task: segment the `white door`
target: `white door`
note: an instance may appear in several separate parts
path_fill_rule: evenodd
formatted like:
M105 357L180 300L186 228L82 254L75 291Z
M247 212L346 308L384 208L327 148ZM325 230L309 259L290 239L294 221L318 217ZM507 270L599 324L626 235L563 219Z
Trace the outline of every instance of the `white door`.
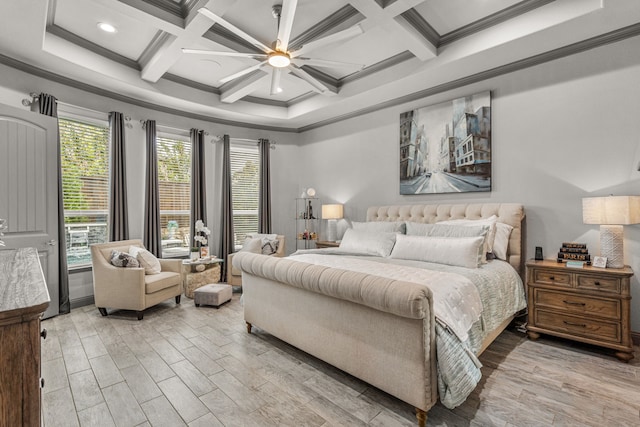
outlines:
M24 111L0 104L0 218L6 220L7 229L3 238L6 246L0 249L9 249L32 247L37 249L49 292L51 302L45 314L45 318L57 315L59 311L58 294L59 281L58 274L58 195L57 172L57 119L32 112Z

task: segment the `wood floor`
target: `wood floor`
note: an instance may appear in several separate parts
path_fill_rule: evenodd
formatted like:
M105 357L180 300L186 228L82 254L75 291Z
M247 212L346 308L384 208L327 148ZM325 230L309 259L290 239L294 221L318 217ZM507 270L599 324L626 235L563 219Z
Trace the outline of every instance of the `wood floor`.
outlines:
M238 294L220 309L193 306L193 301L185 298L179 306L170 301L146 311L144 321L137 321L135 312L119 312L103 319L93 305L42 322L49 335L43 342L43 417L45 426L275 426L415 426L416 422L412 407L256 329L247 335ZM437 405L428 412L428 426L640 426L640 353L636 347L636 358L629 365L619 362L605 351L549 338L532 342L516 331L506 331L482 354L483 380L464 405L452 410Z

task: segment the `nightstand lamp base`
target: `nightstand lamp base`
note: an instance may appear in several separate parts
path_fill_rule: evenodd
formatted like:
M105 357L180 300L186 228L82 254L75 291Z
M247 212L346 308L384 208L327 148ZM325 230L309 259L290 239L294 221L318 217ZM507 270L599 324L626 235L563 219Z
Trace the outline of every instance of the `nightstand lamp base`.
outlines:
M602 256L607 258L607 268L624 268L623 236L623 225L600 225L600 236L601 256Z

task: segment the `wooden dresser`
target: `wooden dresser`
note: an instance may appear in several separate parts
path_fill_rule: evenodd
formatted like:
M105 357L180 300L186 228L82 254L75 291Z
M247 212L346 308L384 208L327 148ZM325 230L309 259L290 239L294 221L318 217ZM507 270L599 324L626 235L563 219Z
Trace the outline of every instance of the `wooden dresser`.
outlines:
M49 304L49 296L36 249L25 248L14 250L0 250L0 427L9 426L39 426L41 418L40 409L41 396L40 343L41 336L46 338L46 331L40 331L40 319Z
M531 339L536 339L543 333L605 347L615 350L615 355L621 360L627 362L633 358L633 347L630 328L630 279L634 272L628 267L617 269L608 268L604 269L587 266L583 268L570 268L553 260L527 261L526 266L527 270L528 318L527 333Z

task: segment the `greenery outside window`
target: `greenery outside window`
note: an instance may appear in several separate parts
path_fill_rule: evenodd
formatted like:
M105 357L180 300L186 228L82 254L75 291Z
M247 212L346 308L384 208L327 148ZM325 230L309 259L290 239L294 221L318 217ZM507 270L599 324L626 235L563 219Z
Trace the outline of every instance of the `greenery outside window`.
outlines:
M260 172L259 150L257 146L234 144L230 146L231 177L232 185L233 222L234 228L234 242L237 249L241 248L248 233L254 233L258 232L258 218L259 196Z
M190 211L191 201L190 197L191 189L191 144L187 137L156 137L158 164L158 171L160 210L160 217L163 257L180 257L189 255L190 239Z
M91 265L91 259L89 245L96 243L103 243L107 241L108 200L109 140L109 128L107 124L94 124L70 119L60 118L59 123L60 140L65 232L68 268L72 269Z

